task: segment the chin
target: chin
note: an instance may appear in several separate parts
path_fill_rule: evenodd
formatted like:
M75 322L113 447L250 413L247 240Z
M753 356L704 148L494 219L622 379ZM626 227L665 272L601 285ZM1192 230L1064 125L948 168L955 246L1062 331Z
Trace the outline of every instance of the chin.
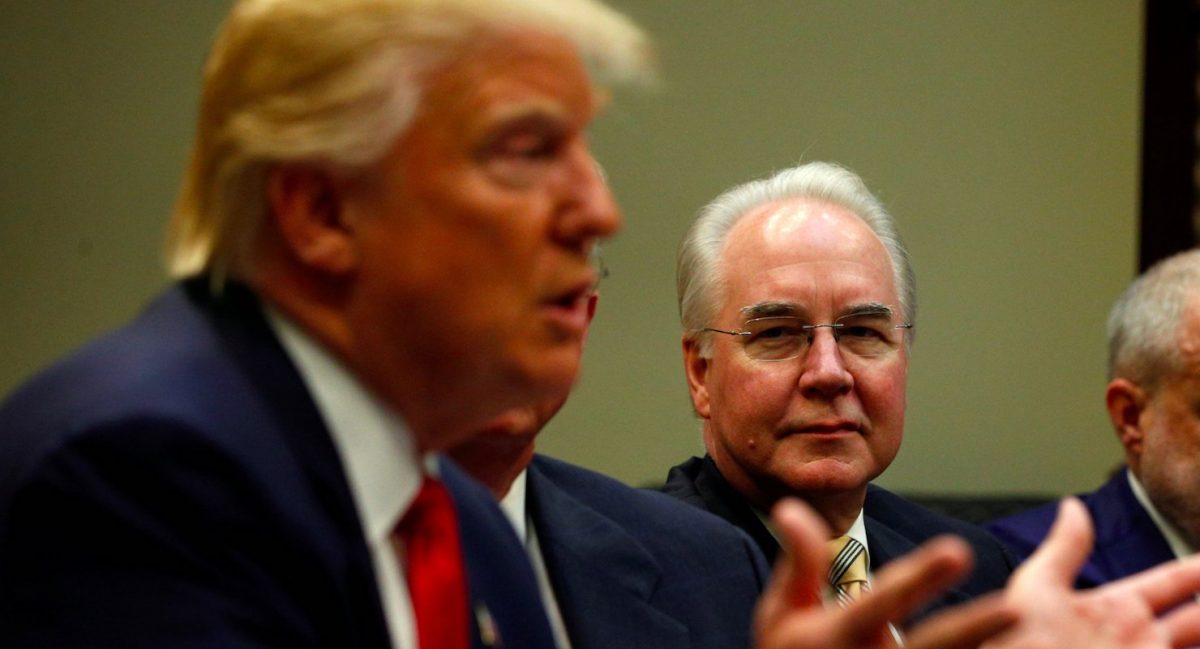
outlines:
M556 349L541 349L525 354L524 362L515 363L506 387L511 388L516 385L523 386L525 395L519 405L524 406L554 398L568 393L578 377L581 365L577 348L573 349L560 344Z

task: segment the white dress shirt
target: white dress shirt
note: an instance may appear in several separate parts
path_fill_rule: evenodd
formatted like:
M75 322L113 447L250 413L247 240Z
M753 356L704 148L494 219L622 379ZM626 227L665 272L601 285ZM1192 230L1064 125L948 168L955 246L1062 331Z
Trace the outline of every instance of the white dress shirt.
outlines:
M401 418L377 399L328 351L283 314L264 306L268 321L300 373L332 437L341 459L370 551L375 576L394 649L416 649L415 622L406 583L389 539L391 532L416 496L424 474L435 465L419 456L411 432Z
M555 637L556 645L561 649L567 649L571 647L563 618L554 593L540 548L536 528L532 523L527 510L527 471L522 471L513 482L508 492L499 504L513 525L518 537L525 546L537 577L545 609Z
M1174 555L1180 559L1187 557L1195 553L1195 549L1185 539L1178 529L1159 512L1150 499L1143 486L1131 470L1126 472L1131 489L1135 497L1150 517L1167 542Z

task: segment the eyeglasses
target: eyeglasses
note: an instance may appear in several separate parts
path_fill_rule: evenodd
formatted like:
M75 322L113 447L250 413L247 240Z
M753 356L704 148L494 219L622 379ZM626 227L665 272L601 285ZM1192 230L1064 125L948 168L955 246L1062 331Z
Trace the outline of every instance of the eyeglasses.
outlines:
M596 271L596 281L592 287L592 291L598 290L601 281L609 277L610 272L604 261L601 251L600 244L596 242L592 248L589 257L592 265Z
M742 331L733 331L711 328L702 330L740 337L745 352L751 359L763 361L784 361L805 355L811 346L818 329L828 328L842 353L861 358L876 358L887 355L897 350L903 342L904 330L913 328L911 323L894 324L890 313L847 314L828 324L805 324L800 318L788 316L776 316L751 319L745 322Z

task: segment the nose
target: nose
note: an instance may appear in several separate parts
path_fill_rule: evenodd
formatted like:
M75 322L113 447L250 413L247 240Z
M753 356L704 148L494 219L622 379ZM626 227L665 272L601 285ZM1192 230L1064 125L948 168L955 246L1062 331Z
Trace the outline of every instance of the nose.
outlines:
M571 148L569 172L564 179L563 193L565 199L561 216L557 222L557 233L560 239L571 245L584 245L589 249L594 240L612 237L622 226L622 215L600 167L585 144L581 142Z
M812 331L813 337L807 352L802 358L802 371L798 381L798 387L802 394L811 399L828 400L840 395L848 393L854 385L854 377L846 366L843 356L831 329L819 328Z

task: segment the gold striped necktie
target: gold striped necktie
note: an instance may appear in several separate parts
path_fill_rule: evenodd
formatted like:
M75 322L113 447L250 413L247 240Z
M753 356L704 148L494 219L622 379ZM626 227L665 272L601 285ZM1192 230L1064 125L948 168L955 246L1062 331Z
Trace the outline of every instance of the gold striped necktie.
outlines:
M842 536L827 542L831 561L827 579L840 605L845 606L859 597L862 593L870 590L867 579L867 560L865 548L862 544L848 536Z

